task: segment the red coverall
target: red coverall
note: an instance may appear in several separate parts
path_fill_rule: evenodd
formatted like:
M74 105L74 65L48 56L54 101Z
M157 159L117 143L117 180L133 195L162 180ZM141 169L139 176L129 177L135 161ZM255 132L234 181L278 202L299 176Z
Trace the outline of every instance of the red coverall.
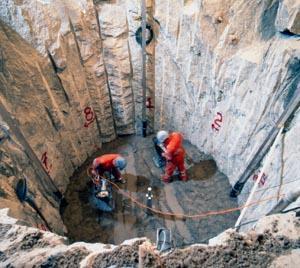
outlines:
M187 176L186 171L184 164L185 151L183 147L182 146L182 142L183 138L181 134L177 132L174 132L169 135L169 137L164 141L164 145L166 149L166 152L162 155L166 157L167 161L166 167L165 169L165 173L162 178L164 182L169 182L170 178L173 174L177 167L181 175L180 176L181 180L185 181L187 180Z
M114 163L113 163L116 158L121 156L118 154L106 154L94 159L93 164L93 169L101 176L103 176L105 172L109 172L112 173L112 174L116 180L120 180L121 178L121 174L119 170L115 167Z

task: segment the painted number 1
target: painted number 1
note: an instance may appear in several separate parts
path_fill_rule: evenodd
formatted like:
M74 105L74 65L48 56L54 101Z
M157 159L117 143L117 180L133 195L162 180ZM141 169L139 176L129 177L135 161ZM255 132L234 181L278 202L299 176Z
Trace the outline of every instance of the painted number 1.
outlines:
M152 101L151 97L148 97L146 101L146 108L151 109L155 107L152 105Z
M48 159L47 152L44 152L42 155L41 160L45 169L48 174L50 173L52 166L52 165L51 163L49 167L48 163Z

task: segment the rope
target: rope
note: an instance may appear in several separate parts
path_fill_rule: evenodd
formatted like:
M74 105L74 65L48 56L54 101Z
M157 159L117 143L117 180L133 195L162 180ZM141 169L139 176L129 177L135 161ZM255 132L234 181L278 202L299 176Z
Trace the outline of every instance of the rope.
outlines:
M225 214L243 209L245 205L238 207L225 210L217 211L211 211L204 213L195 215L175 214L177 213L164 212L147 206L140 202L134 198L129 194L123 191L118 185L114 183L109 180L107 180L110 184L116 188L121 194L129 199L134 203L138 205L141 208L149 210L157 214L176 217L185 218L197 218L209 216L214 215L220 215ZM254 206L254 205L274 199L277 199L277 195L262 200L253 202L247 206ZM91 171L90 173L91 168L90 166L87 170L87 176L92 177ZM280 185L275 185L277 186L270 187L255 192L259 192L263 190L275 188L279 186ZM297 181L299 181L300 179L297 179L283 184L282 185L288 184ZM281 194L280 197L284 196L284 194ZM242 193L245 194L249 194L250 192L248 193Z
M277 198L277 195L262 199L258 201L254 201L246 205L228 209L215 211L210 211L198 214L192 215L190 215L179 213L164 212L160 210L150 207L147 206L140 202L129 194L124 191L116 184L111 181L108 180L109 183L118 190L121 194L129 199L139 207L160 215L166 216L170 216L178 218L190 218L188 219L202 218L214 215L222 215L226 214L243 209L243 208L252 206ZM283 196L285 195L280 195Z

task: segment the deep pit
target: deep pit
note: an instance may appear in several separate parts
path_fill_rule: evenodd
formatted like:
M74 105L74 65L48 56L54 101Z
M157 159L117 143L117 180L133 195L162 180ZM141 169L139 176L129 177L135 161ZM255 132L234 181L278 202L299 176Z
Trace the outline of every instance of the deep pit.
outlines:
M233 226L239 214L238 212L222 215L193 219L183 219L160 215L147 215L145 211L113 189L113 195L115 202L115 212L100 212L95 206L91 197L93 193L91 192L92 186L86 171L93 158L102 154L116 152L121 154L127 158L128 164L124 176L128 183L119 185L124 190L145 205L147 189L150 185L153 190L153 207L164 212L182 213L191 215L213 210L219 210L237 207L237 201L229 198L230 185L225 175L219 172L214 161L202 153L188 142L184 143L187 153L187 159L189 182L181 182L175 175L173 181L169 184L164 184L160 179L161 170L155 166L152 159L155 153L151 137L143 138L135 136L120 138L112 143L106 144L77 171L71 179L65 195L66 205L61 208L63 220L68 230L67 236L73 241L100 242L111 244L118 244L127 239L138 237L147 237L156 242L156 228L167 228L171 229L176 247L180 247L195 243L204 242L226 229Z
M274 260L284 258L290 267L298 267L300 256L299 243L300 231L298 213L283 211L282 204L289 206L285 210L297 210L300 205L299 191L300 157L300 70L300 0L202 0L170 1L102 0L34 1L0 0L0 267L147 267L267 267ZM111 213L101 213L96 209L86 169L95 157L107 152L120 152L130 161L125 176L127 184L119 185L125 193L145 204L148 185L153 188L153 208L164 212L192 215L231 208L240 209L240 218L238 212L193 219L186 219L154 214L150 215L114 189L115 210ZM144 140L140 135L154 133L162 129L181 132L190 143L186 142L190 180L185 183L175 178L171 184L163 184L160 177L162 171L154 166L152 158L155 154L150 136ZM168 253L155 251L156 230L161 227L171 229L175 247ZM18 185L25 185L29 193L22 198L18 194ZM230 235L225 229L238 226ZM211 239L208 245L194 245ZM236 199L230 199L229 192L235 193ZM141 30L146 23L146 33L141 35ZM297 200L287 198L296 193ZM153 243L138 237L149 237ZM117 246L127 238L135 238ZM146 43L141 41L141 36L146 36ZM265 216L275 212L280 214Z

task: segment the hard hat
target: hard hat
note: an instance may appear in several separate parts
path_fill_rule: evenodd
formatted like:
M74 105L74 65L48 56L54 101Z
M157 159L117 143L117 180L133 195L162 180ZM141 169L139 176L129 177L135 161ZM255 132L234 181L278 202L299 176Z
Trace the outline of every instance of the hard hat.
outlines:
M121 156L117 157L114 161L114 163L115 167L116 167L120 170L122 170L126 167L127 163L127 161L122 157Z
M167 131L163 130L162 130L158 132L156 136L159 143L163 143L168 137L169 135Z

